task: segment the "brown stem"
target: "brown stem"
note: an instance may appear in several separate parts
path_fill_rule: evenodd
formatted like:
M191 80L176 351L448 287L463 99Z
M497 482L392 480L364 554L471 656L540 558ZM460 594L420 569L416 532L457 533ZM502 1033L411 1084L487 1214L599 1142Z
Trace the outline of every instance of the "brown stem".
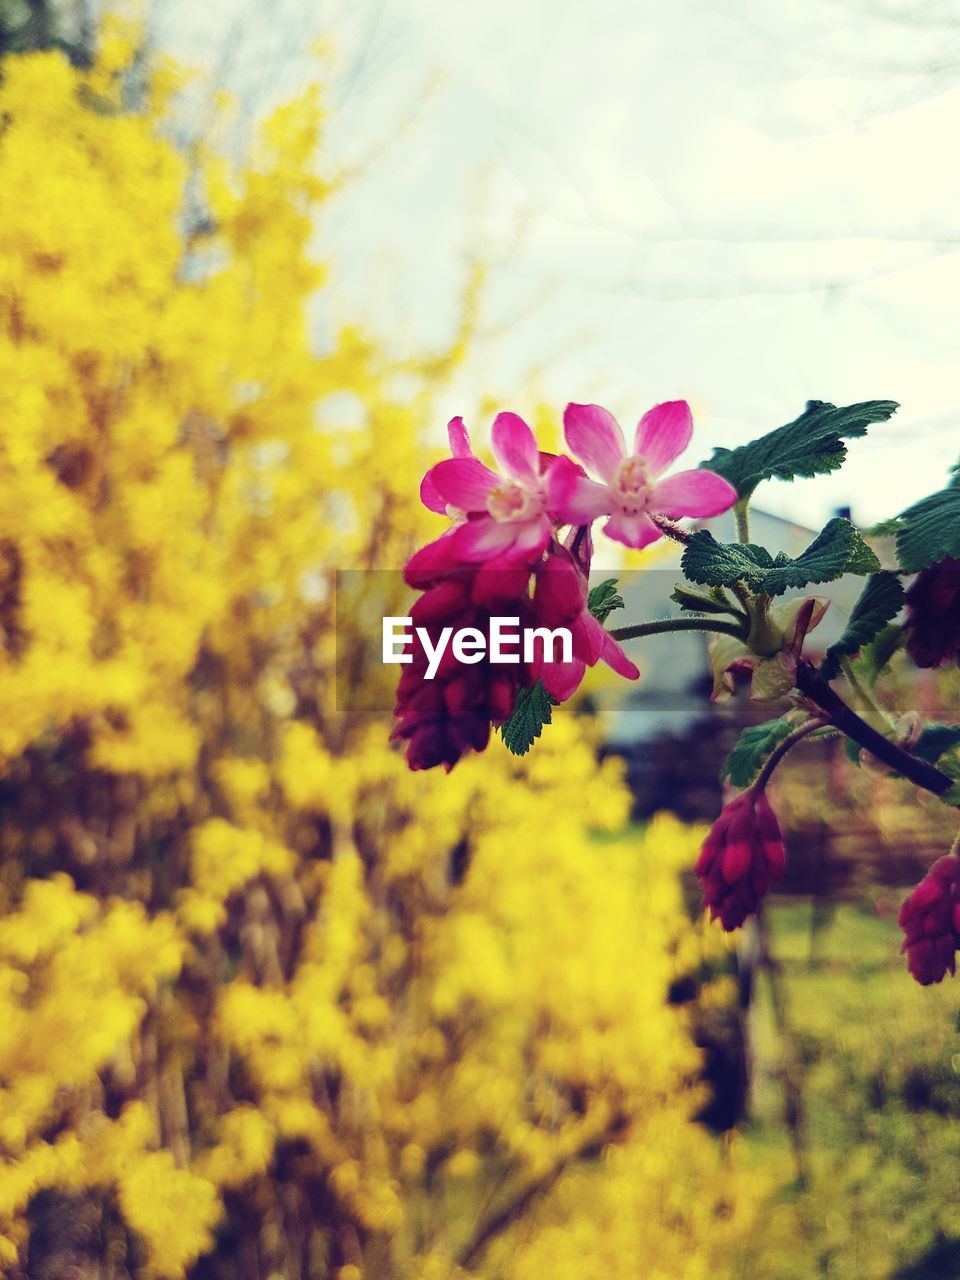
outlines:
M877 731L848 706L809 662L802 661L798 664L796 683L800 692L826 712L832 724L883 762L918 786L940 797L955 784L951 778L927 762L913 755Z

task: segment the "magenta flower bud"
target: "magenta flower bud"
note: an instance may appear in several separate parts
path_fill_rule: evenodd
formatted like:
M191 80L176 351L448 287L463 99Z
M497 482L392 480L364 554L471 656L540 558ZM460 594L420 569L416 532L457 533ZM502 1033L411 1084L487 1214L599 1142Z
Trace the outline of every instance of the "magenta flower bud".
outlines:
M928 985L942 981L946 973L954 974L956 953L960 940L960 856L949 854L938 859L904 902L899 913L899 923L905 937L900 951L907 955L909 972L919 984Z
M772 880L782 880L785 866L785 850L778 821L764 793L751 789L727 803L707 836L696 865L696 870L704 892L704 906L709 907L712 920L719 920L724 930L731 931L741 926L748 916L755 913Z
M947 558L922 571L906 593L907 619L905 627L908 653L916 665L923 668L931 668L960 660L960 559Z

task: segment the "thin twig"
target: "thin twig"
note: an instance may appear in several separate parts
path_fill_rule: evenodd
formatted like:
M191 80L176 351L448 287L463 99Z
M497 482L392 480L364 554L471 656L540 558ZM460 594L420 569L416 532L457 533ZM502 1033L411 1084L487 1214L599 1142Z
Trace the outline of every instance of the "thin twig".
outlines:
M754 790L762 790L780 761L797 743L824 726L824 720L815 717L800 725L785 737L771 753L765 762L753 785Z

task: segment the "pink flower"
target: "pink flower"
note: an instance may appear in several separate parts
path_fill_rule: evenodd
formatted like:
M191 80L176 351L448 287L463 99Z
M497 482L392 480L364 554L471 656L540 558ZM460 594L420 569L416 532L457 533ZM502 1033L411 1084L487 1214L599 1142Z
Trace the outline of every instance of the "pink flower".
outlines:
M960 940L960 857L952 853L938 859L902 905L899 915L899 924L905 935L901 951L907 955L909 971L918 983L925 985L940 982L947 972L955 973L955 956Z
M696 870L704 892L704 906L710 908L712 920L719 919L724 930L731 931L741 926L749 915L755 914L771 880L782 880L785 864L785 850L778 821L763 791L750 789L726 804L707 836L696 865Z
M610 516L603 528L607 536L637 550L663 536L650 516L656 514L670 518L715 516L730 508L738 498L735 489L720 476L702 469L683 471L661 480L662 472L687 448L693 431L689 405L683 400L656 405L641 418L635 433L633 452L628 455L622 430L613 415L597 405L568 404L564 416L565 438L570 449L600 481L583 476L570 460L560 459L550 474L550 503L561 522L583 525L603 515Z
M570 551L555 547L537 568L533 604L536 626L552 629L560 627L570 628L572 643L572 661L568 663L557 661L539 663L535 671L548 693L558 701L567 701L581 684L586 668L602 660L616 672L628 679L639 679L639 670L626 656L622 648L588 611L588 581L579 569Z
M426 679L427 657L418 636L412 646L412 662L404 667L397 687L393 739L406 742L406 761L411 770L431 769L441 764L448 772L467 751L483 751L488 743L491 726L506 722L513 714L519 689L531 687L537 676L526 664L494 665L487 661L468 665L458 662L448 647L433 679ZM414 628L425 628L434 645L444 627L475 627L489 637L490 619L493 615L517 615L525 626L531 622L528 569L513 566L504 571L490 566L464 568L431 584L410 610Z
M563 498L577 474L573 468L551 484L550 476L558 460L541 455L530 427L515 413L500 413L493 423L491 443L501 475L490 469L472 454L462 419L453 419L449 427L453 457L437 464L427 474L421 487L421 498L430 509L444 512L462 522L440 540L445 544L437 554L452 564L487 560L495 555L531 563L541 555L551 537L553 522L548 507L548 490Z

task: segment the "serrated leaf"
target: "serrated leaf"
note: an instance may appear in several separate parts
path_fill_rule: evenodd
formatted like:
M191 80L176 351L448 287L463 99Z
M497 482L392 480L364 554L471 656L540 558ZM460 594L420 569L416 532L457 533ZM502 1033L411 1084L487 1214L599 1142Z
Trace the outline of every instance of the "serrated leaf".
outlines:
M937 723L931 723L924 728L918 740L911 749L912 753L932 763L936 763L945 753L960 746L960 725L953 725Z
M837 516L828 523L813 542L794 560L780 552L774 559L765 548L750 544L721 544L708 531L702 530L694 534L684 551L680 567L691 581L708 586L729 586L744 580L753 590L777 596L788 589L835 580L845 573L864 574L879 570L879 561L850 522Z
M896 537L897 554L901 567L908 573L918 572L947 557L960 557L960 473L955 473L954 478L946 488L921 500L905 511L900 518L903 523Z
M741 499L748 498L762 480L775 478L787 480L832 472L842 465L847 453L843 439L864 436L870 424L888 420L899 406L894 401L870 401L842 407L819 401L809 401L803 413L796 420L736 449L715 449L712 457L700 465L722 476L733 485Z
M677 583L670 598L686 611L707 614L726 614L737 613L736 609L729 600L722 599L719 590L716 594L696 591L682 584Z
M727 778L734 787L742 789L750 785L759 772L764 762L774 749L790 732L793 726L785 716L765 723L744 728L737 742L731 750L721 770L721 779Z
M842 658L854 654L871 641L888 622L897 615L903 605L904 591L899 578L891 572L880 572L872 575L868 580L852 611L846 627L839 640L829 647L820 669L825 679L832 679L839 673Z
M602 582L590 590L588 598L588 610L601 624L605 622L611 612L625 607L624 602L618 591L618 583L615 577Z
M530 689L520 689L512 718L498 728L504 743L514 755L523 756L541 735L543 728L552 722L552 707L560 704L552 699L539 680Z

